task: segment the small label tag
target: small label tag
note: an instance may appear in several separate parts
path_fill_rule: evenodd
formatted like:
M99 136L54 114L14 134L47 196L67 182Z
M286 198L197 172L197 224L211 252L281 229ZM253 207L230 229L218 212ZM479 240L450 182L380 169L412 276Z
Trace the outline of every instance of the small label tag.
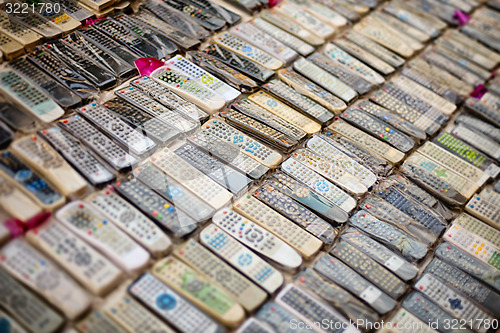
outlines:
M370 304L374 303L376 300L382 293L381 291L372 286L370 286L363 291L360 296L363 300Z
M149 58L140 58L134 61L134 63L140 74L140 75L144 76L148 76L155 70L160 67L165 66L164 60L159 60L155 58L151 57Z
M393 271L397 271L404 263L404 261L398 257L397 256L393 256L387 260L384 264L385 266Z

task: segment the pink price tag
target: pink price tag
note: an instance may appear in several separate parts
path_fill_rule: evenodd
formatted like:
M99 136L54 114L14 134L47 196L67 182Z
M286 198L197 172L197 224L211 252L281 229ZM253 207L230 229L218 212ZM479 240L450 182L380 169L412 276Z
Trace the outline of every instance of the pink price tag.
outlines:
M481 99L484 94L488 91L486 87L484 85L480 84L472 91L473 92L469 95L474 98Z
M165 66L165 64L164 60L159 60L155 58L151 57L147 58L141 58L137 59L134 63L140 74L140 75L144 76L148 76L155 70L160 67Z
M462 26L466 25L470 19L470 18L467 14L462 11L458 10L455 10L454 13L455 19L456 17L459 22L459 25Z

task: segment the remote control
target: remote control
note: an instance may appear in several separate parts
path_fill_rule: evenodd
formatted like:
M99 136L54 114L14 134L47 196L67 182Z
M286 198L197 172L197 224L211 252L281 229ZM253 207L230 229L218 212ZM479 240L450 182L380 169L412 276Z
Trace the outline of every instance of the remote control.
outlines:
M474 195L465 206L465 211L475 216L483 221L500 230L500 219L497 214L499 207L478 195Z
M306 56L313 52L314 52L314 47L291 33L276 26L260 17L257 17L248 22L276 40L285 45L296 53L293 57L297 57L297 53L301 55Z
M380 314L384 314L394 309L396 302L390 297L365 279L338 259L328 254L325 254L319 258L314 265L314 269L323 276L337 284L365 302Z
M344 66L343 64L331 58L327 55L319 52L315 52L306 59L310 61L317 66L341 80L345 84L355 90L358 94L362 95L368 92L376 86L370 82L363 77L359 75L349 68Z
M298 181L283 173L278 172L273 174L265 184L271 186L275 189L307 207L330 221L334 221L336 223L345 223L348 218L348 214L342 209L328 200L327 198L315 192L306 185Z
M292 3L283 3L285 4L280 4L275 7L274 6L274 10L292 21L292 22L300 24L302 27L312 32L317 36L324 39L329 39L334 35L336 31L334 27L327 24L318 19L313 15L309 14L300 7Z
M330 131L325 131L321 136L321 138L337 148L357 162L359 164L363 166L378 176L387 176L393 167L389 162L382 157L378 157L378 155L370 151L356 142Z
M414 27L402 20L393 16L388 14L382 10L378 10L370 13L379 21L393 30L403 33L408 36L416 40L422 44L428 42L431 38L431 36L425 32L419 29Z
M422 95L416 95L412 92L405 91L404 89L401 89L399 84L395 84L394 81L390 81L389 83L383 86L382 91L387 92L395 98L414 109L422 115L427 117L435 122L440 125L444 125L449 119L449 116L446 115L437 108L428 103L419 97Z
M59 121L59 125L88 146L97 154L117 170L125 170L129 168L138 161L117 144L93 126L86 120L78 115L73 116Z
M448 313L460 319L464 319L467 323L466 325L482 333L489 331L485 328L474 321L479 318L485 320L492 320L493 318L478 307L465 297L451 288L447 286L432 275L428 273L424 273L414 284L414 289L417 290L437 304Z
M367 328L368 322L376 322L379 318L378 314L355 297L345 290L330 280L324 278L311 268L308 267L302 270L297 276L295 280L295 284L302 288L303 288L327 302L347 317L354 321L361 319L365 321L363 324L360 320L357 324L362 328Z
M129 293L139 300L139 301L163 320L166 321L180 331L188 333L204 332L211 333L221 333L225 331L222 326L215 321L201 310L168 286L158 278L149 273L145 273L129 286Z
M183 2L192 4L216 16L225 20L229 24L234 24L241 20L241 16L235 12L231 11L224 7L210 1L206 0L180 0Z
M9 15L9 19L10 19L23 26L27 29L32 30L43 37L47 39L51 39L59 37L63 32L60 27L56 24L55 20L53 21L46 18L42 15L37 15L38 9L33 8L36 6L23 6L21 2L13 1L14 8L16 4L22 7L23 10L20 11L14 15ZM54 10L53 14L57 15ZM66 15L67 18L70 19L70 17ZM80 23L77 22L79 27Z
M84 8L78 3L71 0L63 0L58 2L54 1L49 1L54 5L55 3L59 3L64 12L73 18L83 23L84 22L93 15L90 11Z
M89 57L75 50L65 43L61 41L56 41L46 46L51 53L57 57L75 72L86 78L92 85L102 90L115 86L117 84L117 80L113 73L108 69L102 66ZM57 73L57 69L53 72Z
M270 55L259 49L249 44L242 40L238 37L234 35L226 33L221 33L213 37L213 41L217 44L250 60L251 60L264 67L271 70L277 70L285 64L282 61L275 57Z
M417 69L412 67L405 67L401 72L405 77L412 80L433 92L453 103L456 104L460 103L462 100L462 96L452 88L442 83L431 75L433 73L427 73L421 72Z
M10 216L21 221L25 221L33 217L38 214L42 213L42 208L32 199L20 189L13 184L13 181L2 175L0 170L0 208ZM4 228L0 226L0 228ZM2 236L2 240L4 240Z
M224 28L226 24L225 20L217 16L210 13L203 9L198 7L192 3L174 0L168 0L163 2L164 3L182 13L206 29L210 31L218 31Z
M424 166L410 162L405 162L401 167L401 171L415 182L440 199L451 205L456 207L463 206L467 201L467 197L456 188L446 181L441 179L438 175L427 170L425 164Z
M451 152L462 159L482 170L487 174L494 178L500 173L500 167L490 158L464 142L461 140L446 132L442 132L431 141L446 150Z
M319 195L325 198L330 202L341 209L345 212L348 213L354 209L356 205L356 200L352 197L337 187L325 178L302 164L293 158L288 158L281 166L282 171L308 186L308 187Z
M252 317L251 317L244 322L236 332L237 333L272 333L272 332L269 326L262 322Z
M394 72L396 69L386 62L371 53L369 53L365 50L353 42L349 40L345 39L336 39L334 41L335 45L341 48L345 51L354 56L365 63L369 66L376 70L384 75L388 75Z
M143 110L139 105L135 105L128 102L128 99L116 98L108 101L103 105L107 110L111 111L132 127L157 143L163 144L171 141L180 136L186 128L184 125L186 121L173 112L165 113L160 116L156 116ZM145 94L143 97L149 101L149 97ZM120 97L124 96L121 93L115 92Z
M500 301L500 295L478 281L471 276L450 264L435 258L430 263L425 270L426 273L430 273L435 277L436 277L443 283L466 296L481 306L485 309L498 316L499 310L498 305Z
M172 92L165 86L145 76L135 80L130 81L131 85L141 90L149 95L156 101L162 104L167 108L174 109L178 112L197 122L202 123L209 119L209 114L199 108L194 104L186 100ZM127 95L131 95L130 89Z
M370 188L377 181L377 177L369 170L357 162L348 155L328 141L321 135L316 135L309 139L306 144L307 148L319 155L334 166L339 168L356 177L365 187Z
M465 105L466 109L474 113L480 117L493 123L494 125L499 126L500 122L500 117L498 114L498 102L491 93L487 92L481 99L469 98L466 100Z
M143 5L153 14L157 16L156 19L164 22L172 26L177 30L189 35L193 39L202 40L208 37L210 33L196 20L192 18L192 16L177 9L164 2L158 1L149 1ZM192 9L188 8L188 12ZM219 19L218 22L220 24Z
M417 150L422 154L451 169L451 170L473 182L479 186L481 186L491 177L485 173L481 170L462 160L455 156L455 155L436 145L431 142L427 142Z
M150 75L150 78L172 90L175 93L193 103L208 113L213 113L223 108L226 102L224 99L212 90L197 82L181 72L174 67L162 66L153 71Z
M3 309L8 310L12 317L26 328L34 332L47 333L55 331L63 324L64 320L61 316L36 297L34 293L25 287L2 269L0 269L0 280L2 287L2 292L0 298L0 303Z
M264 82L275 73L273 71L257 63L242 56L237 53L216 44L212 44L205 49L204 52L231 67L232 67L260 83Z
M451 210L433 196L410 180L401 174L395 174L380 183L380 188L391 186L398 188L403 193L407 194L415 200L424 205L430 208L432 208L437 212L444 218L447 220L453 219L454 215Z
M340 259L349 266L390 296L396 299L400 298L407 290L405 283L381 265L355 247L344 241L342 241L329 251L331 254Z
M166 22L161 19L162 15L158 17L152 13L144 9L140 9L139 11L132 15L127 16L135 21L144 23L145 24L154 31L158 31L160 34L165 36L173 42L178 45L183 49L187 50L196 48L200 45L200 41L196 38L192 36L190 29L186 30L187 32L177 28L177 27ZM175 16L171 22L175 24L178 20ZM187 20L181 24L190 24Z
M68 33L80 27L82 23L63 11L62 13L56 10L54 4L50 3L36 2L35 3L31 2L31 9L34 13L36 17L44 19L54 24L61 30L63 34ZM15 1L22 5L27 2Z
M359 108L351 107L340 114L341 118L348 121L357 127L367 132L373 136L382 138L391 145L401 151L406 153L413 149L415 144L413 140L394 128L386 124L377 118L370 115Z
M479 42L474 39L469 37L458 30L448 30L440 39L445 46L452 43L464 51L470 56L472 60L488 69L492 69L500 62L500 58L498 54ZM494 65L491 67L489 66Z
M461 332L470 333L473 331L464 327L457 328L453 328L453 326L445 326L445 322L453 322L457 320L454 316L450 315L441 307L430 300L421 293L414 291L406 297L402 304L403 309L408 311L426 324L423 325L429 327L429 323L437 323L437 330L444 333L456 333Z
M90 307L90 298L80 286L68 275L57 266L50 259L46 257L22 239L18 239L10 242L2 248L0 255L0 266L13 276L45 298L53 305L59 309L67 318L74 319L84 313ZM59 325L59 318L52 318L57 321ZM54 317L53 313L50 317Z
M196 80L200 85L205 86L216 93L222 97L227 101L232 101L240 95L239 91L233 88L198 66L187 60L183 56L178 55L165 62L166 66L169 66L175 68L192 79Z
M36 171L43 174L45 178L65 196L72 196L83 193L87 188L87 183L50 145L38 136L34 135L32 136L19 139L12 143L11 148L12 152L27 164L31 166Z
M461 123L468 127L472 128L472 129L477 131L484 135L488 136L498 142L500 142L500 132L495 126L475 117L470 116L466 114L462 113L455 120L456 123Z
M319 239L326 244L332 244L336 237L337 233L330 224L314 213L299 203L294 201L293 199L275 188L273 182L268 182L257 189L253 194L253 196L295 223Z
M124 197L140 210L161 228L171 232L177 237L182 237L192 232L197 226L197 222L184 212L176 208L168 201L148 187L140 182L133 180L115 183L114 188L118 193Z
M222 258L243 274L269 293L274 293L283 283L284 279L282 274L256 254L236 240L223 230L213 223L200 232L200 241L203 245Z
M43 49L39 48L28 55L26 58L52 76L52 80L56 80L76 94L84 101L88 100L98 93L98 89L82 75L67 65L57 57L47 48Z
M122 272L107 259L94 249L60 224L55 221L49 224L29 231L26 235L27 240L49 256L69 273L85 287L97 295L102 295L117 285L120 279Z
M335 28L341 28L347 25L348 21L346 18L339 13L335 11L330 7L321 3L308 0L293 0L292 2L296 5L306 10L306 12L317 18L326 24L330 25Z
M17 188L25 194L37 204L45 210L51 211L62 205L65 201L64 197L42 178L14 155L11 153L7 151L0 153L0 174L7 182L9 190L13 186Z
M246 219L242 216L232 210L221 210L215 214L212 220L217 226L230 235L249 248L284 268L290 270L294 270L301 266L303 261L301 256L296 250L272 233L259 225Z
M341 326L341 329L335 329L335 332L343 332L350 333L361 332L351 324L350 325L348 320L336 310L324 304L304 290L293 284L289 284L284 287L276 297L275 301L291 313L295 315L313 328L315 322L321 322L322 318L328 318L329 322L334 327L334 325Z
M371 115L392 126L407 135L408 135L417 140L424 140L427 136L424 130L421 129L396 114L392 113L387 109L370 102L371 101L359 101L354 104L351 108L358 108Z
M179 183L175 181L156 167L150 164L145 164L134 169L134 176L148 187L173 204L178 208L189 213L196 222L207 221L214 212L214 209L193 193L187 190ZM138 206L141 206L141 200L135 200Z
M10 19L8 15L1 14L0 17L0 31L4 34L1 34L16 42L21 44L28 49L30 49L40 42L43 36L30 29L26 29L23 25L15 21Z
M19 74L11 70L5 70L0 73L0 91L3 91L18 106L32 114L39 120L47 123L55 120L64 114L64 110L51 99L48 95Z
M414 261L422 260L427 254L429 250L426 245L422 243L412 236L403 232L395 226L383 222L373 216L366 211L360 210L349 219L352 225L365 232L372 237L396 252L400 253L409 260Z
M397 86L401 89L407 92L418 96L427 103L438 109L443 113L447 115L451 115L457 108L455 104L449 101L423 86L409 79L404 76L397 76L396 78L392 78L390 83Z
M117 56L111 53L90 41L86 36L77 32L75 32L66 36L61 42L76 53L80 53L111 72L115 77L125 78L133 75L137 72L135 68ZM72 51L68 51L68 53Z
M411 57L414 53L414 50L405 41L400 38L401 36L392 33L387 27L372 19L372 20L366 22L364 21L357 23L359 24L354 25L353 30L361 34L367 38L379 44L402 57L407 58Z
M321 123L321 124L326 123L332 120L334 116L329 110L312 100L308 97L303 95L282 81L274 79L263 85L263 89L273 94L281 99L285 103L306 115Z
M133 153L139 156L149 154L158 146L149 138L145 136L140 132L136 130L126 123L119 117L111 112L102 105L101 105L94 102L76 110L84 117L117 141L123 148L128 149Z
M150 258L149 254L126 234L117 227L97 210L91 206L81 201L76 200L66 205L56 213L56 217L61 223L82 238L104 253L118 265L127 271L132 272L140 269L147 265Z
M469 232L478 236L493 244L493 245L500 248L500 231L486 224L480 220L466 213L462 213L452 222L459 226L463 229L465 229Z
M346 102L349 102L353 100L357 97L357 93L351 88L336 78L320 67L302 57L293 64L293 69L325 88L330 92L335 95L339 97Z
M260 178L268 172L269 168L252 158L248 155L241 152L237 146L236 147L224 141L220 140L215 136L203 130L201 130L193 136L189 137L187 141L209 153L209 155L216 157L224 163L230 165L255 180Z
M365 64L353 57L348 53L344 51L332 43L327 43L324 49L323 48L323 53L330 59L340 64L345 68L354 71L358 75L362 77L366 80L375 85L382 84L385 80L383 77Z
M286 333L290 331L290 326L289 326L291 322L299 322L299 318L298 318L283 307L273 301L269 301L262 306L256 314L256 318L261 321L270 326L273 332L282 333ZM293 330L299 333L304 333L311 331L305 328L306 327L301 328L297 324L297 328Z
M248 195L241 198L233 204L233 210L238 213L254 222L258 225L270 231L278 237L298 251L305 259L309 259L317 253L323 245L321 241L295 224L290 220L277 212L251 195Z
M297 127L303 130L308 134L312 134L321 130L321 125L307 117L303 115L298 112L293 108L280 101L280 100L261 90L249 96L248 95L248 99L258 105L266 109L270 112Z
M171 41L168 38L164 33L138 20L136 20L129 16L124 14L121 14L113 17L113 21L117 21L121 26L117 25L116 29L111 29L110 34L113 34L119 32L119 39L122 40L121 32L125 29L129 29L131 36L126 31L124 35L127 36L127 40L121 41L134 50L138 50L147 55L152 55L160 59L168 57L178 51L177 46ZM136 35L144 40L142 40L133 38L133 35ZM146 45L147 41L150 45ZM141 48L144 44L144 49Z
M404 281L412 280L418 274L418 269L407 261L370 237L354 228L349 228L342 234L341 239L354 246L366 254L392 272Z
M417 221L435 234L439 236L446 226L446 220L431 209L410 197L393 185L389 187L381 188L377 194L380 197L404 213Z
M210 178L168 149L164 148L155 154L151 159L152 164L153 164L175 180L194 193L215 209L219 209L226 205L232 198L232 194L216 183Z
M186 53L186 58L203 69L215 75L221 80L236 89L244 93L253 92L258 88L258 84L252 79L238 70L232 68L224 63L202 51L190 51Z
M321 155L307 148L303 149L299 149L292 153L292 158L331 181L343 189L357 196L362 196L369 190L354 176L347 172L342 168L338 167L327 159L322 157Z
M232 193L236 196L240 196L242 193L246 192L251 185L252 181L245 175L218 161L218 160L195 147L187 143L175 150L175 154L177 155L209 177L214 181Z
M278 71L278 77L284 82L300 93L303 94L329 110L334 113L344 110L347 106L342 100L323 88L312 81L304 77L289 69L283 69Z
M432 178L425 183L434 183L432 187L444 189L446 192L446 184L448 184L457 191L464 197L468 199L478 190L479 186L461 176L450 169L436 162L417 152L414 152L405 162L401 169L404 172L409 169L408 176L411 173L415 172L415 168L406 168L406 165L414 165L425 170L425 172L439 178L445 182L444 188L440 183L436 183ZM464 200L454 194L453 190L451 190L450 197L455 197L460 202ZM424 173L416 171L422 175ZM417 180L416 176L413 180ZM433 191L437 193L437 190Z
M500 159L500 143L498 143L469 129L462 124L457 124L451 131L452 134L460 139L461 139L474 146L492 157L496 159Z
M487 264L482 262L450 243L444 242L435 251L435 257L436 257L445 262L456 267L494 289L498 292L500 291L500 275L496 269Z
M369 149L369 150L382 157L391 163L396 164L400 162L404 159L405 155L404 153L396 149L391 147L387 144L352 126L342 120L338 120L328 126L328 130L332 130L334 132L360 144Z
M393 314L388 320L391 324L377 331L383 333L409 333L413 332L417 330L422 333L433 333L437 331L429 327L429 323L421 320L403 308L401 308Z
M98 310L96 310L88 315L82 320L75 325L78 332L85 333L127 333L119 326L110 318L104 313Z
M198 271L217 285L226 293L234 299L248 311L254 310L264 302L268 295L265 292L235 270L216 255L205 248L194 240L189 240L174 251L175 256Z
M241 152L254 159L269 168L275 168L282 160L282 156L278 153L272 150L252 139L248 136L226 124L218 119L214 119L207 122L201 126L203 132L211 135L224 142L228 143L235 148L239 148Z
M87 40L100 48L105 52L107 52L117 57L122 60L126 63L133 66L135 61L146 54L135 52L128 48L124 48L119 42L106 34L100 29L96 27L89 27L91 28L82 29L77 32L79 34L87 39ZM118 41L122 39L122 33L119 33ZM110 22L105 20L99 22Z
M13 69L18 73L22 75L38 87L63 108L72 107L82 103L82 99L75 92L64 86L34 64L28 61L24 58L19 58L9 64L9 67Z
M109 297L103 307L104 317L108 317L127 332L142 331L140 332L152 333L158 331L169 333L174 333L174 330L169 327L158 318L150 312L143 306L128 295L121 287L119 290Z
M473 72L486 80L492 75L488 71L494 70L495 65L494 61L486 58L482 54L473 52L473 50L468 48L452 39L448 39L441 37L436 42L435 47L438 53L460 64L467 69Z
M0 30L0 52L2 52L2 62L5 56L5 59L10 61L24 54L25 52L23 45L12 38L4 32L5 31Z
M246 99L244 99L230 105L232 108L245 115L250 118L252 118L259 122L268 126L298 141L301 141L307 137L307 133L303 130L291 124L285 120L281 118L276 117L270 112L256 104Z
M415 109L411 105L406 103L406 99L410 102L414 101L413 97L405 93L403 95L393 95L383 89L381 89L373 94L370 98L371 101L391 111L432 136L438 131L441 125L432 119L432 115L423 113L419 110ZM391 86L390 91L395 91ZM401 96L402 99L397 98Z
M493 187L485 187L479 194L480 196L494 205L500 207L500 193L496 192Z
M267 34L253 25L253 22L245 22L233 27L229 30L231 34L239 38L259 47L263 51L273 56L282 61L284 65L290 65L298 56L297 52L296 52L271 36Z
M221 111L220 116L225 119L227 123L244 132L258 139L264 143L280 151L288 152L294 149L298 144L297 140L271 127L266 124L237 111L237 105L234 108L227 111ZM266 110L263 111L266 112L272 116L273 115ZM234 105L240 103L235 103Z
M104 215L110 218L110 221L126 233L138 243L146 249L155 257L159 257L165 255L172 245L170 239L162 232L160 228L133 206L114 192L113 188L111 187L92 194L84 200L93 206L97 210Z
M393 38L393 37L404 43L404 45L408 47L415 52L422 50L424 47L424 43L422 43L413 37L409 34L404 30L400 30L399 26L395 26L383 18L378 15L374 12L364 18L363 23L367 24L372 25L386 31L386 32L391 34L390 37ZM401 32L405 31L405 33Z
M382 8L386 12L391 15L409 24L418 29L423 31L429 35L434 38L438 36L448 25L435 16L431 15L408 4L401 1L398 1Z
M174 107L165 105L155 100L145 92L133 87L128 87L121 90L115 91L115 95L140 109L138 112L149 114L148 119L159 121L159 122L168 124L170 128L173 128L183 133L189 133L194 131L198 125L197 119L192 119L191 117L187 117L182 113L177 111ZM111 105L115 112L121 114L125 114L125 112L120 105L116 105L118 101L114 100L110 103L108 100L107 106ZM141 118L137 115L133 115L133 117L128 117L138 122L137 118ZM161 130L163 126L159 125L159 127L156 131ZM174 135L171 133L170 138Z
M428 62L429 62L451 73L457 77L464 81L470 85L475 86L485 81L475 74L456 63L452 61L438 53L436 49L432 47L419 56Z
M300 39L314 47L317 47L325 43L325 39L312 31L306 28L295 20L274 9L264 12L259 16L266 21ZM315 17L313 22L319 22ZM331 28L325 28L330 30Z
M242 307L225 293L222 289L188 266L181 261L170 256L155 264L152 270L153 274L192 303L225 325L232 327L237 327L244 319L245 313Z
M425 226L419 222L380 197L374 196L367 196L361 204L363 210L364 209L379 220L394 226L417 239L428 247L432 246L436 242L438 237ZM439 226L438 230L444 230L445 226Z
M112 0L82 0L82 3L94 10L99 11L101 11L106 8L110 6L114 3Z

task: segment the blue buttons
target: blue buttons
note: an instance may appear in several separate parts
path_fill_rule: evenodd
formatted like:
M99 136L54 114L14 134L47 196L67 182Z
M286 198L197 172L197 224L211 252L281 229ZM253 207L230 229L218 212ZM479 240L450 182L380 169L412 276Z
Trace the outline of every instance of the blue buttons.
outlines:
M175 308L176 306L176 301L174 297L168 294L162 294L158 296L156 300L156 303L159 308L163 310L171 310Z

